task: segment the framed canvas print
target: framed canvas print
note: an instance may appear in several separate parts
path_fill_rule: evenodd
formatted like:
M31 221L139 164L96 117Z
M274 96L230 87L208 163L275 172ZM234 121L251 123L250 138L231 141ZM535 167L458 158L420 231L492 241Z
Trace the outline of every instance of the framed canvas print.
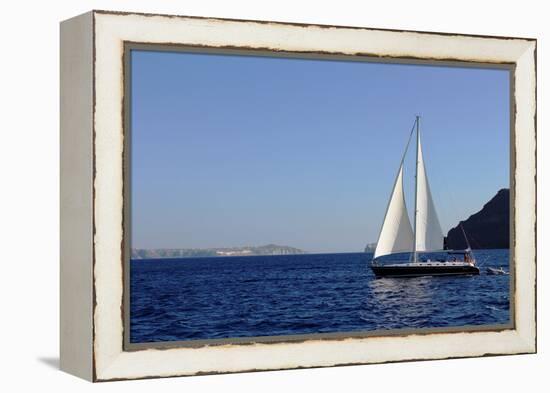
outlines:
M89 380L97 381L497 355L536 352L536 39L497 37L176 16L93 11L61 23L61 369Z

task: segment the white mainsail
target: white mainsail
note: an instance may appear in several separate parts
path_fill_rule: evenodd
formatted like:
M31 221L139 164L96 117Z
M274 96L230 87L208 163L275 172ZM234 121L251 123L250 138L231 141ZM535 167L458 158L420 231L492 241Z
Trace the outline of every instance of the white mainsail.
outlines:
M419 133L417 136L417 158L416 200L415 235L415 252L424 252L442 250L444 237L435 208L431 193L425 167Z
M414 237L406 206L403 185L403 163L402 161L394 186L381 231L379 237L374 255L374 258L389 254L401 252L410 252L414 244Z

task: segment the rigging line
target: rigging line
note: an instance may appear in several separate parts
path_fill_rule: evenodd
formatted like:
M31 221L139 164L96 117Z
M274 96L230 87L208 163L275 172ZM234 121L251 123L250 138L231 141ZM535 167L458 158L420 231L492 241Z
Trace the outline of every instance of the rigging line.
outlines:
M412 137L413 133L414 133L418 118L416 118L411 129L409 137L400 163L393 183L395 188L395 186L396 182L399 176L399 173L404 162ZM382 231L391 202L391 194L390 197L388 201L383 220L379 230L379 235L377 241L377 247L380 240L380 236L382 233ZM374 256L373 254L373 261L374 263ZM375 248L375 252L374 254L376 254L376 250Z
M483 249L483 247L481 243L477 241L475 237L470 233L469 235L469 239L474 243L477 244L477 249Z
M478 248L481 248L481 244L473 237L471 233L467 234L463 224L467 219L463 220L459 220L459 224L455 227L460 227L461 230L463 234L466 244L466 246L472 250L472 254L474 254L471 246L470 241L478 246ZM456 203L454 198L454 194L453 192L449 192L449 194L451 202L453 212L456 214L458 210L456 208ZM447 187L446 188L447 190L451 190Z
M406 146L405 150L400 163L399 168L400 168L403 163L405 159L408 148L412 139L412 137L414 133L416 125L418 121L418 117L416 117L412 127L410 133Z
M466 233L462 224L462 222L459 222L459 225L464 236L467 247L467 248L471 250L471 248L470 244L466 235Z
M481 267L484 263L486 259L486 258L482 261L483 260L478 260L473 250L470 245L468 239L477 244L479 250L480 249L482 248L481 243L479 243L470 233L467 237L463 224L463 221L460 221L458 225L461 229L465 239L468 247L478 266Z
M445 177L442 177L442 181L445 185L444 189L447 191L446 193L448 196L451 203L451 209L454 214L457 215L458 211L456 201L455 201L453 189L449 187L449 183ZM462 225L463 221L459 219L459 222L457 226L461 228L467 247L471 248L463 226ZM449 231L447 231L447 240L448 242L448 237ZM471 237L470 235L470 240L475 240Z
M459 225L461 229L469 251L474 259L474 261L477 261L475 254L473 251L473 249L471 247L462 222L461 220L459 223ZM480 264L482 263L478 263L478 266L482 265Z
M418 214L418 175L419 157L420 135L419 126L419 122L420 116L416 114L416 132L417 136L416 141L416 151L415 174L415 195L414 218L414 229L413 252L413 262L416 263L418 255L417 254L417 239L418 233L417 235L418 222L417 218Z
M470 234L467 236L463 223L467 219L463 220L459 220L458 225L455 227L460 227L465 240L466 244L478 266L482 266L483 262L477 263L478 262L474 252L470 244L469 239L474 243L476 243L479 248L481 248L481 244ZM447 180L444 176L442 181L445 183L447 194L451 203L451 209L455 215L459 212L458 211L454 195L453 189L450 188ZM449 230L447 233L447 243L448 239Z

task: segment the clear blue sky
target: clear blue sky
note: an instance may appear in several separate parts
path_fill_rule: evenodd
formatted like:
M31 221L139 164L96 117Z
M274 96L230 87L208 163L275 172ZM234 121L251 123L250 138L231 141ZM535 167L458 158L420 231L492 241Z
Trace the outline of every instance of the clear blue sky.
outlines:
M141 51L132 51L132 163L132 248L191 248L260 245L270 243L293 246L312 252L349 252L362 250L367 243L376 241L398 165L416 114L420 114L423 148L433 196L444 232L482 207L501 188L509 186L509 72L502 70L296 59ZM409 213L413 205L414 148L408 156L405 171Z

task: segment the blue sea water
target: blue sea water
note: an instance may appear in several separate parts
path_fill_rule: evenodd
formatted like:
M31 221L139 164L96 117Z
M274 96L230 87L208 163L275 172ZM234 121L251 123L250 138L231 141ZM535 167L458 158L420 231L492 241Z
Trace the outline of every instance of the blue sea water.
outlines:
M362 253L322 254L141 260L132 260L130 271L130 341L134 343L185 340L364 331L405 328L452 327L470 325L507 324L510 318L510 275L486 275L486 267L501 267L509 271L509 250L477 250L475 255L481 270L480 276L452 276L405 278L375 278L367 264L373 255Z

